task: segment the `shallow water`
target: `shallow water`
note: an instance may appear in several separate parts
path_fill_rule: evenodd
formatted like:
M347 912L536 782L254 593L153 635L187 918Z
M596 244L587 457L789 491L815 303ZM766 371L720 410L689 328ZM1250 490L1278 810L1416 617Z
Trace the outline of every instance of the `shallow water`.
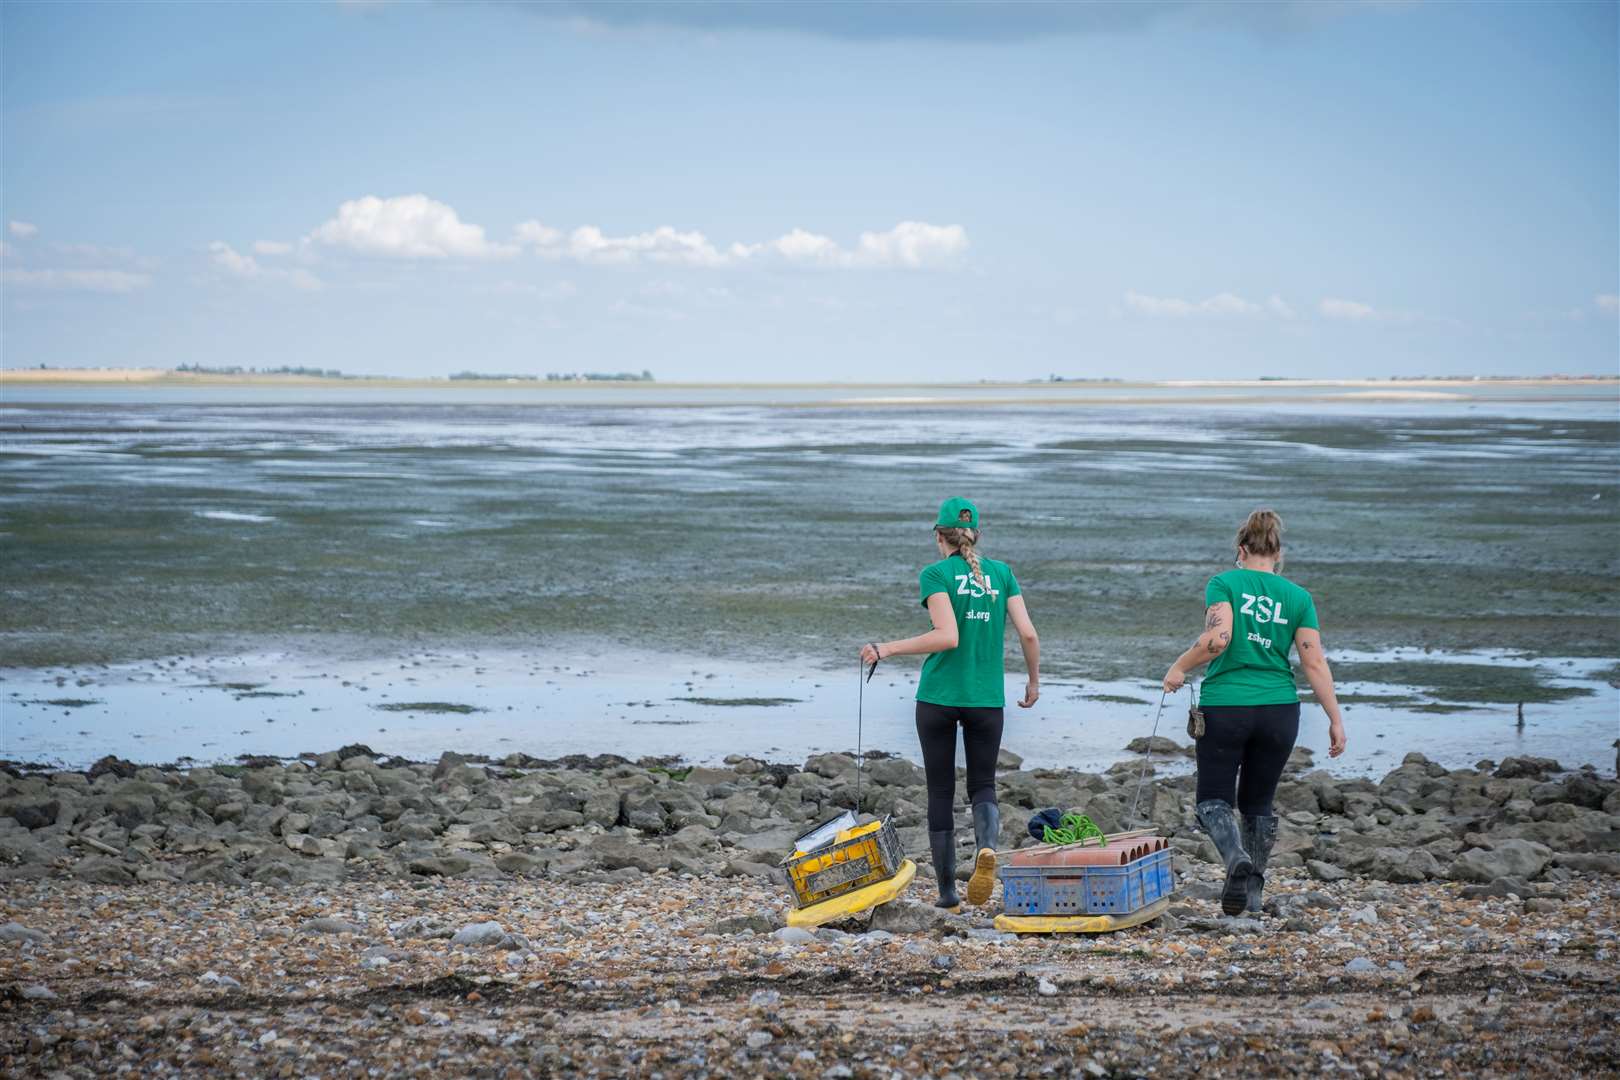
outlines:
M1042 634L1049 691L1036 714L1015 715L1007 742L1036 761L1101 764L1151 721L1146 707L1068 698L1071 691L1157 699L1148 687L1199 628L1203 581L1229 563L1232 527L1255 504L1275 505L1288 523L1288 575L1314 591L1332 655L1401 653L1401 668L1365 668L1382 703L1351 706L1398 753L1435 744L1455 764L1522 751L1606 763L1620 720L1612 685L1620 640L1620 437L1612 386L1583 400L1482 398L1322 405L1280 395L1261 404L1152 406L895 406L798 408L686 402L678 409L491 402L444 390L402 404L329 391L288 403L237 388L226 401L127 390L7 394L0 415L1 757L73 760L121 747L146 760L326 749L352 739L423 758L445 748L555 755L635 745L638 753L803 752L853 745L848 690L836 689L860 642L923 630L914 574L932 554L928 526L940 498L967 493L982 505L987 552L1014 565ZM490 712L411 719L333 682L419 660L418 686ZM236 666L294 699L189 689L147 662L120 676L99 666L159 659L203 683ZM909 685L878 678L898 711L875 728L874 746L909 747ZM773 709L674 703L678 697L801 697ZM105 701L67 710L15 703L67 697ZM725 692L682 692L693 669ZM1416 712L1437 702L1481 705L1480 712ZM1565 657L1591 678L1561 682ZM595 677L547 675L537 673L585 665ZM1523 736L1511 724L1518 702L1528 702Z
M673 757L709 764L738 751L796 763L813 753L856 749L858 716L863 746L918 758L912 723L916 663L896 660L858 690L855 671L821 671L806 663L738 666L695 657L612 649L569 656L515 653L419 654L390 661L310 662L306 657L270 654L122 665L92 672L0 671L0 705L15 718L2 757L82 767L107 752L139 761L229 760L240 754L292 755L360 742L381 753L428 760L447 748L502 757L515 751L546 759L575 753ZM1347 680L1339 685L1354 752L1328 762L1325 715L1309 702L1303 708L1300 743L1316 752L1322 765L1337 773L1381 775L1414 749L1451 768L1517 753L1553 757L1570 766L1589 763L1609 767L1620 695L1591 660L1464 655L1427 658L1438 662L1495 664L1541 672L1549 686L1579 694L1553 704L1528 706L1522 730L1513 704L1456 706L1405 685ZM1186 689L1170 697L1159 714L1160 688L1145 681L1051 680L1033 711L1015 708L1023 680L1008 678L1005 746L1026 757L1026 766L1101 769L1122 758L1128 741L1153 731L1185 744ZM1348 654L1343 661L1384 662L1412 659L1400 654ZM1158 758L1160 773L1187 771L1187 758Z

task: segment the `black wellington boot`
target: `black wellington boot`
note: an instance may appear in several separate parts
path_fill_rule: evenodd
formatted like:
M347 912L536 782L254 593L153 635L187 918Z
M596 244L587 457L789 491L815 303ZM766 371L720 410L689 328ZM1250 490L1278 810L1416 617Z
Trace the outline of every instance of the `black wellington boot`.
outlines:
M1247 913L1259 914L1262 909L1264 873L1277 836L1278 818L1274 815L1244 815L1242 827L1243 844L1250 857L1254 867L1247 880Z
M966 898L969 904L977 906L987 903L992 894L996 877L997 861L995 851L1000 832L999 807L995 802L981 802L973 805L972 810L974 825L976 855L973 872L967 885Z
M956 853L953 829L946 830L930 831L929 835L931 852L939 893L936 906L953 912L960 909L960 900L956 891Z
M1233 917L1244 912L1248 901L1248 877L1254 870L1254 864L1244 847L1237 818L1230 804L1222 800L1207 800L1196 805L1196 817L1219 851L1226 868L1226 878L1220 899L1222 912Z

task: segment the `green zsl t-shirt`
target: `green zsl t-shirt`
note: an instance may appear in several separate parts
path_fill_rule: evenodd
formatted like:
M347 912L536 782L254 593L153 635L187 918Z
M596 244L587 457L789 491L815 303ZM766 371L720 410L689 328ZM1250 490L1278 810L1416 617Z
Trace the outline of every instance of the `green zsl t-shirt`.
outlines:
M929 655L923 663L916 700L946 706L980 708L1005 707L1004 658L1004 636L1007 601L1022 591L1012 571L1005 563L981 557L981 569L991 588L988 594L974 579L968 563L958 554L925 567L919 575L920 601L926 607L929 596L943 592L950 598L960 638L957 648Z
M1226 649L1210 663L1200 696L1202 704L1214 706L1251 706L1295 703L1299 700L1289 655L1298 628L1318 629L1317 614L1309 592L1277 574L1238 568L1214 576L1206 586L1206 607L1222 602L1230 603L1233 615L1232 638Z

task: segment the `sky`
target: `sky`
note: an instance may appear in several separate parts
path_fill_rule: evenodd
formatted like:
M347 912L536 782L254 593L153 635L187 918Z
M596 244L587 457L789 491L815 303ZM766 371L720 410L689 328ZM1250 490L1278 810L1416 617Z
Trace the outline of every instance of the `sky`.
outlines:
M306 366L393 375L650 370L660 379L752 381L1324 377L1620 372L1620 4L1584 3L677 4L498 3L38 4L0 4L0 362L5 366Z

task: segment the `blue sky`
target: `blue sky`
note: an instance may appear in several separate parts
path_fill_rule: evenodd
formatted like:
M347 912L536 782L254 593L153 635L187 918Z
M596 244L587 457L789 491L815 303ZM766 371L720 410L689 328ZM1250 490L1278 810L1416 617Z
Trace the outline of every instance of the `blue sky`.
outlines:
M7 366L306 365L391 374L651 369L662 379L966 379L1046 376L1186 378L1600 372L1620 369L1620 24L1616 3L913 5L41 4L0 6L3 362Z

